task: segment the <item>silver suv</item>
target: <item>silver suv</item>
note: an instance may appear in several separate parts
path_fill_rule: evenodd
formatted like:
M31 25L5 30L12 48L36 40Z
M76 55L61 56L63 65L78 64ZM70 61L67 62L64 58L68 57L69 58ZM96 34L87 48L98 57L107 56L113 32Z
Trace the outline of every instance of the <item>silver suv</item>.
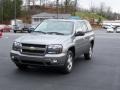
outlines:
M93 31L92 30L91 26L88 21L84 20L73 20L55 19L49 19L44 21L30 34L25 36L23 36L19 38L14 41L10 55L12 60L16 65L19 69L23 70L28 68L28 66L57 66L61 67L63 72L66 73L70 73L73 67L73 65L74 59L79 57L84 54L85 60L90 60L92 56L93 49L95 36Z

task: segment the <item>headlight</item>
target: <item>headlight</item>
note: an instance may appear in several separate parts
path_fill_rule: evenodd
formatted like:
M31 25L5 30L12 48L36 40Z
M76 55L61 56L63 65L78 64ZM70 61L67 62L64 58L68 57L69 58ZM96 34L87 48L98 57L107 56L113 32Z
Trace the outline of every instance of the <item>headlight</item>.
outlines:
M22 44L18 42L14 42L12 48L12 49L16 51L20 51L22 45L20 45Z
M58 54L62 53L62 47L63 49L62 45L48 45L47 52L49 54Z

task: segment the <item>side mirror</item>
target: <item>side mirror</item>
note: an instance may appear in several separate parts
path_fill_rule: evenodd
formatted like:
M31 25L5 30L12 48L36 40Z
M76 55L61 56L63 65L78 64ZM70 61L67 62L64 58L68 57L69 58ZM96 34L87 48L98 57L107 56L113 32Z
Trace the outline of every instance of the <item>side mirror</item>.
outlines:
M84 36L85 34L85 32L79 31L75 33L75 36Z
M34 32L35 29L34 28L30 28L30 32Z

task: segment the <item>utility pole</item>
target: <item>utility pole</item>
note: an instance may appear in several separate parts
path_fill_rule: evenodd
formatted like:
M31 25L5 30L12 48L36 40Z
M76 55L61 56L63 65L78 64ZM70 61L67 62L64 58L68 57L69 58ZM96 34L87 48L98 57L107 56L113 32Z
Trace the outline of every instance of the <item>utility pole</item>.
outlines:
M62 2L64 2L62 0L61 1L60 3L61 13L63 13L62 9L63 11L63 8Z
M42 0L40 0L40 8L42 4Z
M3 25L4 12L4 4L3 6L4 3L3 2L5 1L1 0L1 4L2 8L1 7L2 11L2 20L1 21Z
M14 0L14 14L15 26L16 24L16 0Z
M42 0L40 0L40 13L42 10L41 11L42 8Z
M26 21L26 24L28 22L30 23L30 20L28 20L28 19L31 15L32 12L31 12L31 6L30 6L30 3L32 1L28 0L28 10L26 10L26 14L27 14L26 20L27 19ZM27 13L27 12L29 12ZM28 21L27 20L28 20Z
M74 17L77 9L77 0L75 0L75 4L74 15Z
M35 11L35 0L32 0L33 6L33 11Z
M59 0L56 0L56 8L57 18L58 20L59 8Z

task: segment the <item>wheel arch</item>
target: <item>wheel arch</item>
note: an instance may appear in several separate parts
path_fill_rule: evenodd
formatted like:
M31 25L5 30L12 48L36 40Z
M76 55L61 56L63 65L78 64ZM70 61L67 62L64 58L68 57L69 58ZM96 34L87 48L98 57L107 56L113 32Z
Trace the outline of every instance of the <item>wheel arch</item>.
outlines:
M75 58L75 46L71 46L71 48L70 46L68 50L72 51Z
M92 45L92 49L94 45L94 40L91 40L90 43Z

